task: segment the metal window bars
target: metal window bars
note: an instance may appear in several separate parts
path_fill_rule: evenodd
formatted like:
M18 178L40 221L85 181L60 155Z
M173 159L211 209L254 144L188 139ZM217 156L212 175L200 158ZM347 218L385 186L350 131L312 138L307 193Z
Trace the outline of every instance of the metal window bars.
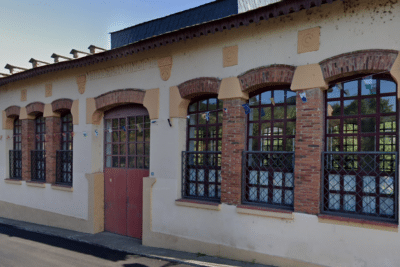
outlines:
M32 150L31 153L31 180L34 181L38 181L45 182L46 180L46 165L45 154L46 154L44 150Z
M323 152L322 156L323 166L323 181L321 210L327 214L339 214L347 216L386 221L393 222L397 222L398 214L398 152Z
M72 186L73 178L72 169L73 171L73 151L69 150L60 150L56 151L56 183L59 184Z
M221 193L221 151L216 151L202 152L182 151L182 197L187 198L218 202L220 201Z
M242 162L243 166L242 181L242 203L246 204L266 206L276 207L293 210L294 196L294 164L295 156L294 152L270 151L243 151L243 155Z
M22 151L20 150L10 150L9 153L9 174L11 179L22 179Z

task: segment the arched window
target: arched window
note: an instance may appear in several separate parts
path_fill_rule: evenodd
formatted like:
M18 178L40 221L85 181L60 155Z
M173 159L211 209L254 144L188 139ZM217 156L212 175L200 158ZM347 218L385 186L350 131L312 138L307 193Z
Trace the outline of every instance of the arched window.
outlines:
M20 121L17 117L14 121L13 136L13 150L10 150L10 178L15 179L22 179L22 146L21 142L22 134L22 128L21 119Z
M245 181L242 186L244 187L244 194L242 197L244 203L255 204L272 205L290 209L293 209L293 199L294 181L293 177L294 165L294 146L296 123L296 93L284 88L280 89L264 91L258 91L250 95L249 105L250 111L248 115L247 125L247 143L248 151L244 151L245 168L243 169Z
M187 143L186 147L187 151L183 152L183 182L182 195L186 198L195 198L216 201L220 201L221 191L221 163L222 131L223 109L222 101L215 97L198 99L191 102L188 109L187 134Z
M56 179L56 184L63 184L72 186L73 156L73 129L72 116L70 112L61 115L61 136L60 149L56 153L57 168Z
M397 87L390 77L383 75L376 75L338 83L330 87L326 95L326 132L325 136L326 148L324 155L324 179L323 210L327 213L341 213L350 216L357 214L374 219L380 219L392 221L397 220L397 177L396 173L398 161L397 155L398 147L398 112Z
M34 181L38 181L45 182L46 178L45 149L45 136L46 130L45 119L42 114L36 117L35 122L35 150L31 151L31 161L32 159L31 167L31 171L32 177L30 178Z

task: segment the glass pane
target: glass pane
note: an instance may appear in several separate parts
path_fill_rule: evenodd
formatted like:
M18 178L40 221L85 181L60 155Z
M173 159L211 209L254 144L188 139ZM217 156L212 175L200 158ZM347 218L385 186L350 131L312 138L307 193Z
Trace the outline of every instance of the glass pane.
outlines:
M274 100L276 104L283 103L284 103L285 93L285 91L283 90L274 90L273 92L274 96Z
M380 194L386 194L390 195L394 194L394 182L393 177L387 176L382 176L384 177L380 177L380 182L379 186Z
M250 106L254 105L258 105L259 103L259 95L258 95L251 97L249 100L249 104Z
M259 151L259 141L258 139L250 138L249 139L249 150L252 151Z
M349 119L344 119L343 129L343 133L348 134L353 133L357 133L358 131L358 122L356 118L353 118Z
M125 168L126 166L126 158L124 157L120 157L120 166L121 168Z
M396 85L395 83L391 81L381 80L380 83L380 90L381 94L388 93L392 93L396 92Z
M144 162L145 165L144 166L145 169L149 169L149 157L145 157Z
M337 86L336 86L329 88L327 92L327 97L328 99L335 98L339 98L340 96L340 91Z
M137 133L137 142L143 142L144 141L143 138L143 131L137 131L136 135Z
M197 102L192 104L189 106L189 111L192 112L196 111L197 109L197 105L198 103Z
M283 178L283 173L281 172L274 172L273 177L273 186L282 186Z
M377 109L377 107L376 98L366 98L361 100L361 114L375 114Z
M287 107L287 119L295 119L296 117L296 106L294 105L290 105L288 106Z
M129 129L135 129L136 127L136 122L135 117L130 117L129 120Z
M114 155L118 155L119 154L118 151L118 145L114 144L112 145L113 149L112 155L113 154Z
M126 142L126 131L122 131L121 130L120 135L121 140L119 141L123 142Z
M136 150L135 147L136 146L134 142L133 144L129 144L129 155L135 155Z
M129 130L129 142L135 142L136 140L136 132L135 130L131 130L130 132Z
M142 124L144 122L143 117L139 116L137 116L136 119L136 124Z
M265 91L267 92L263 92L261 95L261 105L271 104L271 91Z
M344 190L350 192L355 192L356 188L356 176L354 175L344 175Z
M135 157L128 157L129 164L129 168L135 168L136 166L135 158L136 159Z
M287 123L286 121L286 135L295 135L296 131L296 122L292 122L288 121Z
M397 101L396 96L392 96L388 97L381 97L380 104L380 112L383 113L389 113L396 112L396 105Z
M196 127L189 127L189 138L196 138Z
M150 142L150 129L146 129L145 131L144 129L145 138L145 142Z
M369 136L367 137L361 137L361 151L376 151L376 144L375 137L373 136Z
M112 167L113 167L117 168L118 166L118 157L112 157Z
M358 141L357 136L348 136L343 138L343 151L346 152L357 152L358 150Z
M294 105L295 107L296 103L296 92L295 92L288 90L286 91L287 95L287 99L286 101L288 105Z
M137 168L142 169L144 168L144 158L142 157L137 157Z
M268 202L268 189L264 188L260 188L260 196L259 201L262 202Z
M282 189L273 189L273 202L276 203L282 203Z
M223 108L223 100L218 100L218 108L221 109Z
M383 117L380 117L380 131L381 133L392 132L396 132L396 127L397 129L396 122L396 116L387 116Z
M338 194L329 194L329 209L334 210L339 210L340 208L340 195Z
M112 141L114 142L118 142L119 140L119 132L115 131L112 132L113 136L113 140Z
M340 102L341 101L329 101L327 105L327 115L330 116L339 116L341 111Z
M377 84L376 79L372 79L371 77L367 77L367 78L362 80L361 83L361 91L362 95L376 95Z
M217 99L215 98L211 98L207 101L209 101L209 105L208 110L213 110L217 109Z
M357 99L355 100L349 100L343 101L344 111L344 115L357 115L358 113L358 101Z
M376 177L372 176L364 176L363 179L363 192L366 193L375 193L376 191Z
M206 115L205 113L201 113L200 115L199 113L198 120L199 118L198 124L205 124L207 123L206 119Z
M223 113L224 112L220 111L218 113L218 123L221 123L222 125L223 119Z
M396 152L396 136L392 136L388 135L389 136L383 136L379 138L379 151L382 152Z
M209 115L209 123L212 124L216 124L217 122L217 112L210 112Z
M380 214L391 216L394 214L394 203L393 199L389 198L382 198L384 197L380 198L380 206L379 204L380 210Z
M356 211L356 197L353 195L344 195L344 210L347 211Z
M197 124L197 114L191 114L189 120L189 125L193 125Z
M262 144L261 142L261 151L270 151L272 150L271 145L271 139L270 139L265 138L261 140Z
M267 186L269 181L268 176L269 173L266 171L260 171L260 185L262 185Z
M250 121L254 121L259 120L259 111L258 107L256 108L251 108L250 114L249 115L249 119Z
M257 123L250 123L249 126L249 136L258 136L259 134L259 124ZM263 125L264 127L264 124Z
M376 128L376 118L374 117L370 118L361 118L361 132L364 133L375 133L377 129Z
M205 100L203 100L199 102L199 111L203 111L207 110L207 99Z
M113 119L112 122L112 128L114 129L118 129L118 119Z
M343 84L343 89L344 97L350 97L357 96L358 94L358 81L352 81Z
M340 190L340 175L333 174L329 174L329 190L333 190L337 191Z
M144 153L144 144L139 144L138 142L137 147L137 154L139 155L143 155Z
M120 144L120 155L125 155L126 153L126 144Z
M283 135L284 126L284 122L275 122L273 125L273 135Z
M285 109L283 106L275 106L274 109L274 119L284 119L285 115L284 113Z
M374 197L362 197L362 212L367 213L376 213L376 198Z
M294 184L293 173L286 173L285 176L285 187L294 187Z
M110 168L112 166L111 161L112 163L111 159L113 158L109 157L106 157L106 167Z
M295 138L286 138L286 151L295 151Z
M107 144L106 147L106 155L111 155L111 144ZM65 148L64 149L65 151Z
M340 120L338 119L328 119L327 122L327 134L339 134L340 124Z
M272 117L271 112L271 107L262 107L261 110L262 108L261 113L261 120L271 120Z
M210 126L208 129L208 137L211 138L215 138L219 137L217 135L216 126Z

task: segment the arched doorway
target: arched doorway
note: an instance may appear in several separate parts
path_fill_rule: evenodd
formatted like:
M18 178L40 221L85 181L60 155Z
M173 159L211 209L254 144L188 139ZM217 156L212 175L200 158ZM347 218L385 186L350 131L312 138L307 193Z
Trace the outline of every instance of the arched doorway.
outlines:
M141 105L137 104L131 104L117 107L105 112L104 119L104 167L105 189L105 231L111 232L136 238L142 238L142 198L143 178L149 175L150 128L150 122L147 109Z

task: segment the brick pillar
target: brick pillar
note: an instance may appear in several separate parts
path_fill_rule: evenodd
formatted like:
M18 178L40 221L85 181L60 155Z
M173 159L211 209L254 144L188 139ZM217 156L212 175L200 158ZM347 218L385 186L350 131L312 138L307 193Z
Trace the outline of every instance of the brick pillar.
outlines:
M321 184L321 153L324 148L324 108L323 101L324 103L323 92L318 88L314 89L302 90L299 93L305 92L307 97L307 102L303 103L298 93L296 106L297 111L296 128L295 153L295 167L294 174L295 178L294 199L294 211L312 214L318 214L320 210L320 204L321 198L320 194Z
M239 99L225 99L223 102L223 107L229 111L223 115L222 149L221 174L221 202L227 204L236 205L241 203L242 157L242 152L245 148L246 140L246 116L242 104L247 103L247 100Z
M46 140L45 144L46 156L46 183L54 184L56 180L56 151L60 149L60 144L62 136L60 136L61 128L61 121L60 117L46 117L46 136L45 140Z
M34 150L35 141L34 132L35 134L34 127L35 125L34 120L30 119L23 119L22 121L21 119L22 129L21 143L22 145L22 180L27 181L31 180L31 150Z

